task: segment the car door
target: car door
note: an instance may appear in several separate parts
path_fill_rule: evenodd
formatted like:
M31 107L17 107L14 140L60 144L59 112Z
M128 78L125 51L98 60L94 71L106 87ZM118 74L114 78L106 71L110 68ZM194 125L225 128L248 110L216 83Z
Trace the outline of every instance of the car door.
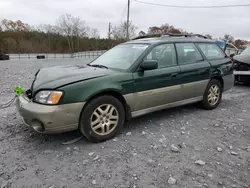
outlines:
M178 58L178 63L180 66L181 71L180 76L182 80L182 87L181 89L183 100L194 98L202 97L210 78L211 66L209 62L203 58L203 57L198 49L194 43L176 43L177 56Z
M181 81L179 76L180 72L180 68L177 64L176 55L174 44L162 44L153 48L145 58L144 60L158 60L158 68L153 70L139 71L135 72L133 75L135 82L136 90L135 97L136 95L135 108L133 108L137 111L151 108L159 106L177 101L181 99L180 95Z

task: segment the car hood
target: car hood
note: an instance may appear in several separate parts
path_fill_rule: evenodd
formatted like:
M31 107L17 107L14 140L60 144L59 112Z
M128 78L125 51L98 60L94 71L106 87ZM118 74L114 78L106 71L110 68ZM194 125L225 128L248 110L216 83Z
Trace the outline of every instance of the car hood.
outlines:
M246 64L250 64L250 54L245 54L243 55L237 55L233 57L233 59L239 62L246 63Z
M45 68L40 69L36 74L31 89L33 94L37 91L41 89L55 89L61 86L76 82L92 79L112 74L114 71L109 69L92 67L85 65L87 66L57 66Z

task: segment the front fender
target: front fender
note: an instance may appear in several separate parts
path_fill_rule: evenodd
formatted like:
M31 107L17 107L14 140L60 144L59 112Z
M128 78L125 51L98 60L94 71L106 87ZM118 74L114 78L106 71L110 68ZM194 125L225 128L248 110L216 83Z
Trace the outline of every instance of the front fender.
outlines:
M111 76L107 77L103 77L90 80L87 80L67 85L60 88L59 89L64 91L65 94L63 96L61 100L62 105L63 104L79 102L85 102L87 101L94 96L100 93L107 92L116 92L122 95L129 93L132 93L134 90L134 81L131 73L121 73Z
M93 97L101 93L110 92L115 92L120 94L121 95L125 92L123 88L120 85L116 84L107 84L109 85L102 86L96 87L98 88L93 89L87 97L85 96L83 96L82 100L87 101Z
M60 88L60 90L63 90L65 94L64 95L61 100L61 104L75 103L78 102L85 102L87 101L94 96L100 93L108 91L114 91L119 93L123 93L125 91L124 90L121 85L113 83L98 83L86 82L87 81L83 82L76 83Z

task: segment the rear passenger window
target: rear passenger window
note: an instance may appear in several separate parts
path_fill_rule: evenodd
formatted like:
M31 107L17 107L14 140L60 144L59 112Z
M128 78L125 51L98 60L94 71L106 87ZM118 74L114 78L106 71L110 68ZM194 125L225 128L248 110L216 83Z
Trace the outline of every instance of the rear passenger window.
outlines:
M176 55L175 51L174 44L162 44L153 48L149 54L147 55L145 59L150 60L157 60L158 62L158 68L163 68L167 67L176 66L177 64L176 59Z
M194 62L202 61L203 59L203 58L199 51L193 43L176 43L176 47L178 56L178 60L180 65L187 64L196 63Z
M208 60L209 59L217 59L224 58L225 56L225 55L221 49L215 44L211 43L199 43L198 45L199 47L202 51Z

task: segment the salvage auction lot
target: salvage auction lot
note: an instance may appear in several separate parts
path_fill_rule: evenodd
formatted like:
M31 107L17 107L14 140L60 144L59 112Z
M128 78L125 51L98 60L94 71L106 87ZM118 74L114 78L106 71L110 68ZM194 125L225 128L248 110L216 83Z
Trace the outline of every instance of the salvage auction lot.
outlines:
M216 109L212 111L201 110L192 105L161 111L134 119L127 124L116 138L99 144L90 143L82 139L77 142L66 145L62 143L82 136L78 131L56 135L41 135L27 128L22 122L20 117L16 112L14 106L0 111L0 187L21 187L25 188L34 187L66 187L103 187L107 188L118 187L138 187L143 188L180 187L194 188L199 187L250 187L250 87L244 86L235 86L233 89L224 94L221 105ZM0 105L8 102L14 95L13 89L17 86L29 87L35 73L39 68L57 65L82 64L90 62L84 59L58 60L13 60L0 62Z

